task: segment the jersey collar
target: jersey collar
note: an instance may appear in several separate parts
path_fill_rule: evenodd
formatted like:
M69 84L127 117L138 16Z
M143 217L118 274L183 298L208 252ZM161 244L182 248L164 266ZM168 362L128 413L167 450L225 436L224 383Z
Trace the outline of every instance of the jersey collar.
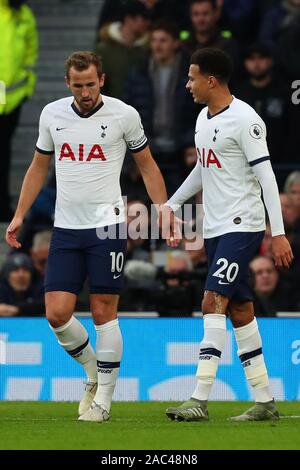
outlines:
M212 115L211 115L208 110L207 113L207 118L210 119L211 119L216 116L224 112L228 109L229 109L229 108L233 101L235 97L232 94L232 98L233 98L230 104L224 108L222 109L218 112Z
M88 118L95 114L97 112L101 109L104 104L103 99L95 108L88 113L86 114L81 113L78 109L74 103L73 101L71 105L71 106L73 110L79 117L84 118Z
M229 109L230 105L227 106L218 112L212 115L208 112L210 111L207 111L207 118L210 119L211 119L216 116L222 113L228 109Z

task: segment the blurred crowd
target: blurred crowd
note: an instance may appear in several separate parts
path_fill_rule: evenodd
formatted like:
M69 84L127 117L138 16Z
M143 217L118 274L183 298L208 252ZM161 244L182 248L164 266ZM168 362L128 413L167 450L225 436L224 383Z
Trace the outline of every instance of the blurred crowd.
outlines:
M164 176L169 196L177 189L196 162L194 143L194 125L201 107L195 104L185 87L191 53L198 48L211 46L223 49L233 58L234 72L230 86L233 94L251 105L265 121L267 128L267 138L272 161L281 193L281 201L286 233L294 251L295 259L289 271L278 272L271 258L271 237L269 225L259 252L249 266L255 297L255 311L257 316L275 316L278 311L300 311L300 292L298 285L300 270L300 168L299 159L300 137L300 106L293 98L295 80L300 80L300 0L106 0L100 14L94 49L102 58L106 79L103 93L121 99L139 111L154 156ZM161 316L187 316L200 309L207 269L202 240L199 235L198 249L190 249L190 243L184 238L177 250L169 250L163 240L133 238L129 235L124 287L120 302L120 311L158 311ZM11 253L2 267L0 285L0 316L29 315L40 315L44 314L43 293L43 279L50 243L55 201L55 176L52 172L26 220L20 235L23 252ZM9 75L13 93L8 100L11 106L0 105L0 125L7 130L4 137L7 159L1 158L0 180L0 221L8 222L12 212L9 203L8 182L11 138L17 125L19 112L23 102L33 93L34 79L32 68L36 60L37 40L33 15L25 1L0 0L0 9L5 7L26 16L29 30L23 34L23 52L16 48L15 55L19 60L5 66L21 68L16 76ZM146 214L141 218L145 206L149 208L149 200L137 168L128 155L121 178L122 193L127 196L128 223L139 217L140 230L151 225L151 217ZM77 310L89 310L88 291L86 285L78 300ZM14 81L23 83L23 93L15 94ZM0 78L5 77L4 62L0 61ZM191 203L202 203L200 193ZM6 19L0 13L0 28Z

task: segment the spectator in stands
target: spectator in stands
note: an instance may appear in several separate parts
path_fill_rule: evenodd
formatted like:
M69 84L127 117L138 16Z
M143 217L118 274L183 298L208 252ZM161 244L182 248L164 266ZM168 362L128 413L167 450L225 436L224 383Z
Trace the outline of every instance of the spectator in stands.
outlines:
M191 239L183 238L182 245L183 248L188 255L192 263L193 269L201 271L203 280L205 280L207 273L207 258L204 247L203 238L200 234L196 234L195 238Z
M299 235L299 228L300 223L299 216L299 210L296 205L291 195L287 193L281 193L280 196L282 212L285 230L288 238L291 244L296 233Z
M265 122L267 129L267 140L270 153L273 163L287 163L288 156L285 152L286 138L289 124L287 115L290 98L290 92L283 79L274 77L273 72L273 60L272 55L268 47L257 43L249 47L245 55L244 66L248 77L241 85L237 87L236 96L246 102L255 109Z
M180 27L180 29L187 29L189 25L188 18L188 9L186 3L181 0L140 0L140 2L144 4L148 11L149 17L153 23L163 18L176 22ZM108 23L115 21L120 21L122 8L132 0L105 0L100 15L98 27L99 28Z
M31 250L31 257L37 276L37 280L43 283L45 274L46 266L48 258L52 233L51 231L43 231L38 233L34 236L33 243Z
M114 0L113 2L110 0L104 0L102 5L101 7L99 19L98 24L98 30L99 30L104 26L113 22L121 21L122 13L123 8L124 10L124 6L131 0Z
M268 257L272 257L272 236L271 229L269 221L266 225L266 228L263 240L262 241L259 252L260 255Z
M183 43L185 49L190 56L196 49L206 47L214 47L222 49L231 56L236 72L239 68L240 55L238 43L231 35L230 31L222 31L219 26L220 14L221 11L216 0L191 0L190 5L190 17L192 25L192 31L188 38Z
M185 150L194 145L194 127L199 110L185 87L187 79L189 64L188 58L182 53L178 36L178 28L172 23L164 21L153 24L150 41L151 53L148 59L130 71L124 86L123 100L136 108L139 112L155 158L163 174L169 194L175 191L181 183L183 178L183 157Z
M290 98L289 117L289 129L286 138L286 144L285 153L287 156L289 163L293 163L295 166L299 164L300 132L299 133L300 111L300 105L291 98L295 90L291 89L294 82L299 80L300 74L300 19L294 26L287 29L282 35L275 46L274 55L278 71L285 79L289 86L291 99Z
M149 227L149 216L148 209L143 200L133 200L127 202L127 224L128 234L127 249L126 260L141 260L148 261L150 256L149 249L149 235L148 231Z
M184 161L186 173L186 177L188 175L195 165L197 161L198 156L197 155L197 151L195 146L190 146L185 149L184 156Z
M99 36L99 41L96 46L96 52L102 59L104 71L106 76L105 85L103 88L103 92L115 98L121 98L122 94L123 83L130 67L140 62L146 56L148 41L148 34L149 22L147 8L139 1L131 1L126 4L123 9L121 21L107 24L100 29Z
M166 19L173 22L177 24L182 33L189 27L189 23L187 3L180 0L141 0L142 2L147 8L152 22L156 22L162 19Z
M162 283L156 294L156 308L161 316L190 316L195 308L199 308L203 292L203 285L199 279L195 280L193 278L193 266L189 256L185 251L176 250L169 253L168 262L164 272L162 274Z
M40 283L35 284L33 280L33 264L29 256L22 253L14 253L3 266L2 275L3 280L0 283L0 316L26 316L45 315L45 307L43 297L43 289Z
M167 274L176 276L181 273L189 273L192 271L193 267L192 263L189 257L186 252L178 250L170 252L168 262L165 270ZM180 286L180 282L179 278L175 277L171 277L166 280L166 285L172 287L176 286Z
M135 200L139 200L148 201L149 199L148 195L146 191L140 171L135 163L132 158L126 158L121 174L120 178L120 182L122 193L127 195L127 200L130 201Z
M5 103L0 99L1 156L0 161L0 222L6 222L10 221L13 215L10 203L9 186L9 178L11 158L11 149L12 139L18 123L21 109L25 100L33 94L35 85L36 77L33 70L37 59L37 51L38 45L36 24L34 16L31 10L27 4L26 0L0 0L0 26L1 36L0 59L0 81L4 82L6 89L6 98Z
M271 317L276 316L276 313L280 311L291 311L295 309L295 305L292 300L291 293L291 289L284 282L280 281L279 274L275 267L273 259L266 256L257 256L250 264L250 268L254 276L254 294L255 292L254 305L255 315L258 316Z
M261 25L259 35L259 39L266 44L273 47L278 39L282 34L290 29L295 25L300 22L300 0L282 0L279 5L276 5L268 10L263 17L261 21Z
M27 216L21 229L19 237L24 252L29 253L32 245L35 234L42 231L52 230L54 217L56 194L56 180L54 168L50 173L45 186L42 189Z
M291 173L290 174L285 182L284 191L284 192L290 196L296 209L298 213L298 217L300 217L300 171L295 171Z
M234 37L243 43L248 44L254 41L256 37L258 28L257 21L257 10L258 4L257 0L218 0L217 3L220 8L222 8L221 17L221 22L222 30L228 31L233 33Z
M155 294L160 285L158 280L156 280L157 268L151 262L136 259L127 261L124 269L125 283L120 297L119 310L124 311L151 311L156 310L155 299Z
M289 80L298 80L300 75L300 50L299 46L300 34L300 19L295 25L287 29L282 35L276 44L275 43L274 54L279 71Z
M300 171L291 173L286 182L285 188L287 192L280 195L284 224L287 237L291 245L294 255L294 259L290 269L281 273L281 279L290 286L295 305L298 305L298 310L300 307L300 293L299 289L300 267Z

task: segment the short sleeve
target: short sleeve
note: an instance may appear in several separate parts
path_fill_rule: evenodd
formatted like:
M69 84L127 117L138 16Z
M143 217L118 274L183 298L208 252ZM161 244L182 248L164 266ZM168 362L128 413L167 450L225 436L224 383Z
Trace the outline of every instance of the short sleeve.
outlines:
M46 108L44 108L41 114L39 124L39 135L38 140L36 146L36 150L42 154L49 155L53 153L54 151L54 145L50 131L50 126L49 111L46 106Z
M126 117L124 123L124 137L129 150L134 153L143 150L148 144L148 142L144 132L144 130L139 113L132 107L128 105L128 112L126 113Z
M250 165L253 166L263 161L271 159L270 158L269 152L266 140L266 128L265 124L258 114L254 111L248 114L245 118L241 120L242 127L240 135L240 144L241 148L247 159Z

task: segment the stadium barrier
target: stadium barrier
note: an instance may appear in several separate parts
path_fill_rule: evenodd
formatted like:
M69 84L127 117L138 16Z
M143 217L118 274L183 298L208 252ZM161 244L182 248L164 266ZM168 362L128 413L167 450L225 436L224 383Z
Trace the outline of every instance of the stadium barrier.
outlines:
M114 398L118 401L153 400L184 400L190 396L195 384L195 373L197 365L199 344L203 331L203 321L197 318L121 318L120 322L124 340L124 353L121 365L120 376ZM78 401L82 395L84 378L81 367L62 350L44 318L1 318L0 323L0 400L33 400ZM300 319L276 318L272 319L260 318L259 322L265 356L270 378L271 385L275 398L279 400L295 400L300 398ZM211 400L252 400L251 393L246 383L241 365L236 353L236 346L231 326L228 322L226 347L222 357L217 380L213 388ZM96 340L91 318L80 319L89 332L92 343Z

